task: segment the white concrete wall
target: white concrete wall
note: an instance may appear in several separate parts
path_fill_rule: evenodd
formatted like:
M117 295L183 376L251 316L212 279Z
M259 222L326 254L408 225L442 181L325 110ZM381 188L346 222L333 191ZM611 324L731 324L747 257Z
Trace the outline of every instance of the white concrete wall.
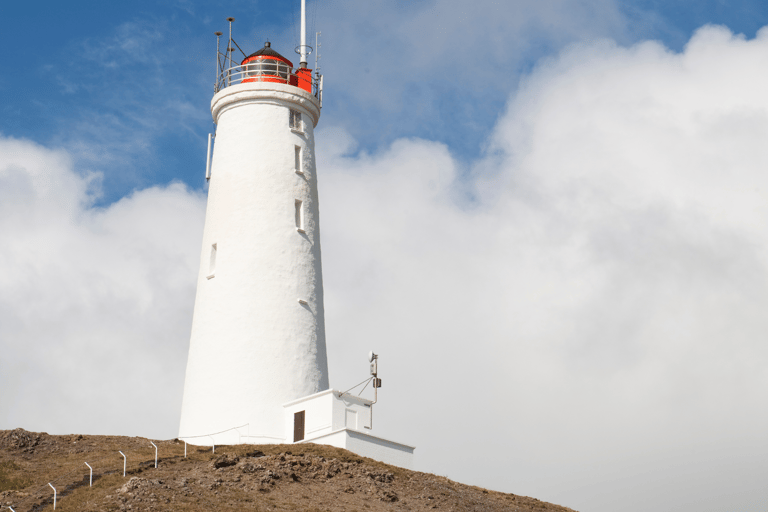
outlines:
M319 104L313 96L291 85L264 83L248 83L225 88L214 96L211 107L217 127L183 400L179 437L205 435L248 423L249 439L267 443L285 439L283 403L328 389L328 377L324 322L318 199L313 130L319 118ZM297 133L289 128L289 107L302 112L303 133ZM302 201L304 232L298 232L295 223L295 200ZM295 146L301 147L303 175L295 172ZM210 276L211 245L216 244L215 272ZM217 444L234 442L232 433L217 437ZM201 439L199 444L210 444L210 439Z
M408 469L413 469L413 453L415 448L410 446L405 445L370 435L362 432L346 430L346 449L363 456Z
M360 430L370 429L371 401L363 398L347 395L340 397L337 390L330 389L325 391L301 398L284 404L285 414L284 418L285 431L284 435L286 442L293 443L294 413L305 410L305 439L309 439L327 434L334 431L346 428ZM353 412L357 418L356 426L349 425L346 420Z
M301 443L308 442L333 446L349 450L359 455L393 465L413 470L414 447L391 441L358 431L343 429L312 439L307 439Z
M294 413L301 411L305 411L305 438L308 438L328 433L333 430L332 425L333 400L334 400L333 390L328 390L306 397L300 399L284 405L285 419L285 438L287 443L293 443L294 425Z
M338 396L338 394L334 394L333 415L333 430L345 428L351 428L357 430L371 429L371 401L348 395ZM357 417L357 425L353 426L346 423L349 416L349 411L354 412Z

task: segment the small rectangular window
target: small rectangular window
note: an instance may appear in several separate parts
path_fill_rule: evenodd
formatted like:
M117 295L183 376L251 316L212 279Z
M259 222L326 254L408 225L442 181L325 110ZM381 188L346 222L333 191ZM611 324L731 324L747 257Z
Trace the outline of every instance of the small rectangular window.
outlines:
M302 151L300 146L295 146L295 172L299 174L303 174L302 163Z
M210 279L215 276L216 263L217 249L217 244L212 244L210 253L209 266L209 270L207 278Z
M295 110L291 109L289 111L289 124L291 130L302 131L302 124L301 113Z
M304 230L303 221L303 217L302 200L295 200L295 221L297 230L303 232Z

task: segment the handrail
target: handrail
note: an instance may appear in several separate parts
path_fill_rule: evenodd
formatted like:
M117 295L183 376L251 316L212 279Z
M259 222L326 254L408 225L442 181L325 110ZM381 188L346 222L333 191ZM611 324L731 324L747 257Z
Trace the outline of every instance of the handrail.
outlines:
M322 101L322 76L317 72L314 77L309 73L303 73L299 74L298 70L280 61L252 61L244 64L236 65L222 71L218 76L214 88L214 94L227 87L243 83L256 82L262 82L283 83L299 87L299 83L309 80L311 92L318 100Z

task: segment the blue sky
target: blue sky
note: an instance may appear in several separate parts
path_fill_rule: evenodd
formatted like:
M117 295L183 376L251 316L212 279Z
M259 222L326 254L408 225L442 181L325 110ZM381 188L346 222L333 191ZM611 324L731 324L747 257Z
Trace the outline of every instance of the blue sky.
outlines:
M768 469L768 348L764 341L768 323L768 93L768 6L758 1L440 1L328 0L310 4L310 31L322 31L323 111L316 133L330 385L345 389L364 378L367 350L376 349L384 382L377 413L377 434L416 445L416 468L477 485L532 496L581 510L764 510ZM226 16L235 16L234 39L252 52L268 40L289 59L297 42L298 2L180 0L175 2L40 2L33 7L4 3L0 36L6 50L0 57L0 235L0 383L0 429L176 437L205 209L204 163L214 82L215 30L226 31Z
M4 4L2 40L5 48L0 65L4 71L0 84L5 97L0 131L8 136L22 137L52 146L79 146L83 166L104 174L104 202L110 203L136 188L179 179L196 189L203 186L199 171L205 137L213 126L204 107L209 97L215 30L226 30L225 15L234 15L236 40L255 51L266 38L290 58L297 38L296 2L96 2L72 2L42 2L33 14L25 4ZM521 75L564 46L583 39L611 38L624 45L652 38L679 52L694 30L707 23L722 24L750 38L768 19L768 8L761 1L734 1L660 2L654 1L612 2L550 3L543 11L573 13L574 19L547 19L540 13L510 8L503 2L487 2L480 11L471 15L469 5L434 2L322 2L310 5L310 29L321 30L327 90L323 126L342 126L357 134L358 149L377 152L399 137L419 137L446 143L457 157L466 162L483 153L484 143ZM404 30L397 22L410 19L414 12L434 24L424 34L436 34L434 41ZM378 98L359 92L359 83Z

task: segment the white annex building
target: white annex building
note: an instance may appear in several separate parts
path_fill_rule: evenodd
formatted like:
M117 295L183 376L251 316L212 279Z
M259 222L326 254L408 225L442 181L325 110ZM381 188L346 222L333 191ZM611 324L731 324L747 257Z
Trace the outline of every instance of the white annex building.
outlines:
M216 128L214 152L210 141L206 175L210 184L182 407L179 438L196 445L312 442L332 445L399 466L412 468L414 447L375 437L370 433L373 401L329 388L324 316L317 177L314 146L314 129L319 120L322 100L322 76L306 67L309 48L305 42L304 5L302 0L302 38L300 67L294 69L292 63L270 47L269 43L237 64L233 61L235 44L230 35L226 51L218 53L218 78L210 108ZM370 355L374 387L381 386L376 374L376 355Z

